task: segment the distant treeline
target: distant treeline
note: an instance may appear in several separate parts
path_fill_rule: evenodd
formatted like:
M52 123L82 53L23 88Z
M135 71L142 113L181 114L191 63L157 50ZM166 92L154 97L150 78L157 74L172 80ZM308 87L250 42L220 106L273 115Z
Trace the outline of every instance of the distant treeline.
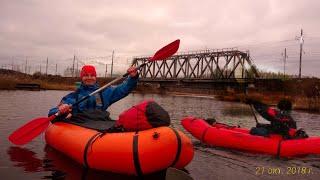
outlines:
M248 77L254 77L254 72L258 72L257 73L261 79L294 79L299 78L298 75L286 74L288 73L284 74L283 72L276 72L266 71L259 69L256 65L252 65L248 70ZM316 78L318 77L308 76L303 76L303 78Z
M39 84L41 88L41 89L54 90L74 90L76 86L75 83L81 81L79 77L63 77L59 75L47 75L39 72L35 72L33 75L23 73L21 72L4 69L0 69L0 89L11 90L16 89L16 84L26 83ZM104 84L111 81L113 79L111 78L98 78L98 82L102 84Z

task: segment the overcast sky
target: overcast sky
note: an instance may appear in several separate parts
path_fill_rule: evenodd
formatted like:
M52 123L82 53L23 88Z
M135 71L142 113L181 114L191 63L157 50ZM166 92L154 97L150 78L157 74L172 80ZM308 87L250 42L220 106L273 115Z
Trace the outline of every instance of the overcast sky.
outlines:
M186 0L164 0L158 1L144 0L140 1L118 0L91 0L84 1L56 0L52 1L42 0L0 0L0 56L2 63L23 63L26 56L29 60L29 64L43 63L47 57L62 66L70 65L74 54L87 63L89 57L103 56L105 61L110 61L112 50L115 50L116 62L119 71L128 66L131 56L146 55L151 55L162 46L176 39L181 39L180 51L185 51L234 47L244 50L250 50L253 61L257 66L266 70L278 71L282 69L281 53L286 47L288 52L288 59L287 68L290 73L298 74L299 42L294 38L300 35L300 29L303 28L305 35L303 62L303 75L310 75L319 76L320 40L320 0L225 0L221 1L211 0L202 1Z

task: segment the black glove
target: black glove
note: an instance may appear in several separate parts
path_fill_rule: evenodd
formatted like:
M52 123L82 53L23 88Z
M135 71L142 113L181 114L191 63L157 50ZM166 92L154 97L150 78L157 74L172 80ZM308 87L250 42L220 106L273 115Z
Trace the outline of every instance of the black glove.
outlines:
M245 103L248 104L252 105L261 104L261 102L250 98L246 98Z
M245 98L244 103L247 104L252 104L253 102L253 100L249 98Z
M295 139L299 139L308 138L309 137L307 133L301 128L297 130L294 136Z

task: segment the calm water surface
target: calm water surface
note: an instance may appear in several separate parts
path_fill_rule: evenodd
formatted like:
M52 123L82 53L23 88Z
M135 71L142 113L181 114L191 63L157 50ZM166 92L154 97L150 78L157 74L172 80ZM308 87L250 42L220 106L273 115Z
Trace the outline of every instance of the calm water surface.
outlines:
M112 118L117 119L118 115L124 110L146 99L153 99L165 108L170 114L172 121L172 126L184 132L192 139L195 149L195 155L193 161L185 168L194 179L288 179L320 179L320 157L314 156L309 156L292 160L284 159L277 159L271 156L250 154L242 152L210 147L200 143L181 127L180 121L183 117L192 116L207 118L214 117L221 122L248 128L255 126L255 121L247 105L239 103L217 101L211 98L192 97L157 95L150 95L132 94L113 105L109 109ZM68 93L67 91L0 91L0 135L1 139L0 154L0 171L1 179L133 179L135 178L109 173L83 170L81 166L45 144L44 135L38 137L28 144L20 147L12 145L7 139L8 135L23 124L37 117L46 116L48 109L57 104L62 96ZM320 115L294 111L292 115L296 119L298 126L305 129L310 136L320 136ZM312 173L304 174L295 174L291 175L287 174L288 170L293 167L300 168L306 167L310 169ZM162 172L148 176L151 179L160 179L164 176ZM272 169L281 169L281 174L272 173ZM258 116L259 121L263 122L265 121Z

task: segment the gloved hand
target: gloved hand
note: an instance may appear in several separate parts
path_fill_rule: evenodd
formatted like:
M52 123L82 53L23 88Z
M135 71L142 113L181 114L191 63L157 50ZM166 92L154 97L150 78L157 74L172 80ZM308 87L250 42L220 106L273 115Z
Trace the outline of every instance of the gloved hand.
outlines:
M258 100L256 100L249 97L245 98L245 102L244 100L245 103L250 105L251 103L252 105L262 103Z
M58 106L58 109L60 113L60 115L67 114L67 118L66 116L67 119L71 117L72 106L67 104L62 104Z
M247 104L252 104L253 102L253 100L251 98L247 97L246 99L245 97L244 103Z
M266 128L267 129L271 127L271 126L272 125L268 124L257 123L256 126L258 128Z
M134 77L137 76L137 70L135 66L131 66L133 67L128 68L127 72L128 72L130 77Z

